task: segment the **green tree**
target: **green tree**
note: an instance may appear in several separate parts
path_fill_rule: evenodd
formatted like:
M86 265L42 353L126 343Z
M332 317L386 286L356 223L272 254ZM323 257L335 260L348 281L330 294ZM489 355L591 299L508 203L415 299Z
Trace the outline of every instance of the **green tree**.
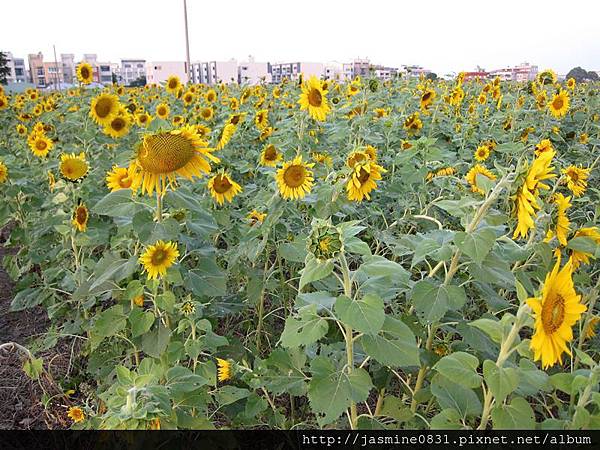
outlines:
M10 69L8 66L8 59L6 53L0 51L0 84L6 85L8 80L8 76L10 73Z

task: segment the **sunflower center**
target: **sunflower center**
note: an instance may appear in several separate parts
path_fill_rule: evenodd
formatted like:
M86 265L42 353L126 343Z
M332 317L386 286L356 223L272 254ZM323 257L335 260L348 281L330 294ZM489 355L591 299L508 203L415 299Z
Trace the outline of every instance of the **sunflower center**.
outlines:
M87 79L89 76L89 71L87 67L82 67L81 70L81 74L84 79Z
M121 118L115 118L111 123L111 128L116 131L121 131L124 127L125 129L125 121Z
M166 114L166 108L162 107L160 107L157 112L159 116L167 115Z
M314 88L312 88L308 94L308 101L311 106L316 107L320 107L322 104L322 97L321 93L318 89Z
M565 315L565 302L563 297L559 294L555 294L555 296L551 296L547 299L542 308L542 312L541 316L543 328L547 334L552 334L562 325Z
M237 114L233 116L232 117L230 121L231 124L236 125L239 123L240 119L240 115L237 115Z
M178 85L177 80L172 79L172 80L169 81L169 88L171 89L175 89L177 86Z
M43 140L38 140L35 145L37 150L42 151L46 149L47 147L47 143Z
M152 254L151 261L153 266L159 266L163 264L166 260L168 255L167 256L167 252L163 249L158 249Z
M214 181L213 186L213 188L217 193L222 194L226 192L228 192L232 185L229 181L227 177L219 176L217 176Z
M559 110L563 107L564 103L563 99L561 97L557 97L553 102L553 108L557 110Z
M577 172L573 171L569 171L567 174L572 181L572 182L577 183L579 179Z
M137 158L142 168L149 172L157 174L171 173L180 169L190 162L196 153L193 142L187 138L179 134L162 133L146 137L143 143L139 146Z
M95 111L98 117L103 118L107 117L110 113L112 109L112 105L113 103L111 99L106 98L102 98L100 99L99 99L95 106Z
M431 93L429 92L425 92L427 93L424 93L422 97L422 101L424 102L428 101L431 96Z
M121 176L118 181L120 187L124 189L131 187L132 183L132 179L127 175L129 174L124 174L126 175Z
M271 161L275 160L277 156L277 152L274 146L273 145L269 145L265 151L265 159L269 161Z
M305 178L305 170L303 166L299 165L291 165L285 170L283 177L287 186L294 188L301 186L304 182Z
M366 181L368 181L370 177L370 172L361 167L358 177L358 179L362 186Z
M319 247L323 252L327 252L329 250L331 238L329 237L327 237L319 241Z
M83 224L86 223L87 219L87 210L83 207L79 207L78 209L77 207L76 218L76 219L79 224Z

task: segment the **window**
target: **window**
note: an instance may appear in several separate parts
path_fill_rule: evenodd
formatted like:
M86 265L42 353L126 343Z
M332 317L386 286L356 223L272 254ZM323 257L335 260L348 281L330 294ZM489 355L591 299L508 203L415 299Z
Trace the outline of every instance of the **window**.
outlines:
M131 68L131 64L124 64L124 68Z
M143 63L138 63L140 64L137 64L138 69L139 68L143 68L144 67Z

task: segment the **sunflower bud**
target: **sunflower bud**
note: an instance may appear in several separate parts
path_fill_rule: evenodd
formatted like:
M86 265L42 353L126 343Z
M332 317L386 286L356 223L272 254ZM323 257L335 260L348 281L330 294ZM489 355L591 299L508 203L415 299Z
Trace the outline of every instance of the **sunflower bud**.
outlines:
M320 220L314 224L308 240L308 250L312 255L319 260L329 260L338 256L343 250L342 235L338 228L334 226L328 221L324 221Z

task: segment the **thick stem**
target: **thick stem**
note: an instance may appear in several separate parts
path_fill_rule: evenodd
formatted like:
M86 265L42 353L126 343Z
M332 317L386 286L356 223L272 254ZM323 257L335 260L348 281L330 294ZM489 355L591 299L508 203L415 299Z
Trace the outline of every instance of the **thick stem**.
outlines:
M353 330L350 325L344 324L347 361L347 369L349 376L354 371L354 349ZM340 259L342 274L344 285L344 293L348 298L352 298L352 287L347 260L343 254ZM358 416L357 413L356 403L351 400L350 409L350 426L352 430L356 429Z
M157 190L156 195L156 204L157 202L156 209L156 219L158 223L162 222L162 215L163 217L162 210L162 195Z

